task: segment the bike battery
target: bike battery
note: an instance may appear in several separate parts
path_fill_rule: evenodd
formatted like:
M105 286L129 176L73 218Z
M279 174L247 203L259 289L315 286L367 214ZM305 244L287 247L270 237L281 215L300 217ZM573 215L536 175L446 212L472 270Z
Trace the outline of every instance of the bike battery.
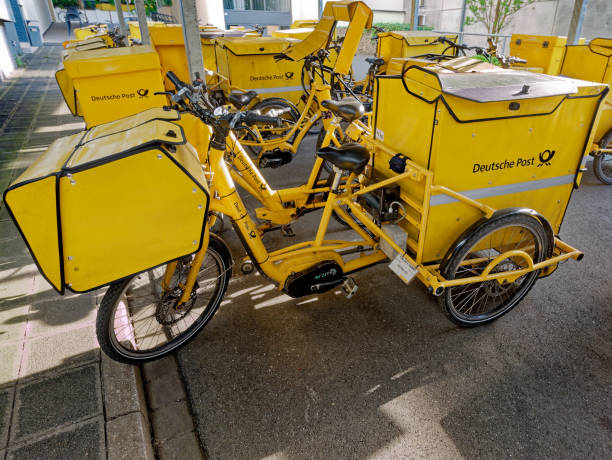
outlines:
M63 294L66 287L76 292L87 291L195 252L201 248L209 199L207 184L195 151L186 141L181 126L171 122L179 117L177 111L166 111L155 109L56 140L39 159L17 178L4 193L4 201L41 273L56 290Z

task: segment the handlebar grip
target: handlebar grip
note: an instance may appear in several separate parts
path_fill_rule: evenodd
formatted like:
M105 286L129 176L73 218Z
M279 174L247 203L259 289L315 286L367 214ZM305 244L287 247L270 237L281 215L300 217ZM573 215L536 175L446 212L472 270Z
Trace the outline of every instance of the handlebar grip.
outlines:
M173 71L167 71L166 76L170 81L176 88L177 90L182 88L187 85L179 79L174 73Z
M281 117L272 117L258 114L250 112L246 112L243 119L246 124L261 123L273 124L280 127L282 123Z

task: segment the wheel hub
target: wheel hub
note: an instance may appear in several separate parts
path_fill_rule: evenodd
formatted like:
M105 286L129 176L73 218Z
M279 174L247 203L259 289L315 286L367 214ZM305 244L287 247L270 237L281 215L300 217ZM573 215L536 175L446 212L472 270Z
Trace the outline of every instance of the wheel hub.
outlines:
M171 325L176 323L185 317L194 306L197 295L198 283L196 282L193 287L190 299L186 302L179 305L180 299L183 293L183 289L177 287L165 293L162 298L157 304L155 317L158 322L163 325Z

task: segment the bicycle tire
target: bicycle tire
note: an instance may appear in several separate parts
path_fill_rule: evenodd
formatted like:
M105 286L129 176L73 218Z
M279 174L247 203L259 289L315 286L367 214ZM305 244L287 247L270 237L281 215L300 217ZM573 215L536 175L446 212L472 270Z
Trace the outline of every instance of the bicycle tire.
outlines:
M547 238L544 228L536 218L523 214L513 214L486 222L469 235L459 250L451 256L441 269L442 276L448 280L460 279L459 271L460 267L467 277L476 275L482 272L491 259L502 253L493 248L495 240L494 234L500 230L514 227L506 241L500 240L497 246L506 249L514 237L521 238L513 249L521 249L529 253L533 248L532 257L534 264L543 261L549 252L551 242ZM496 280L461 285L447 288L438 299L451 321L461 326L471 327L490 323L510 311L525 297L538 279L540 270L535 270L518 278L511 283L501 284ZM508 265L515 265L517 270L525 267L516 262L526 263L517 257L505 259L492 270L493 273L498 267L505 267L502 271L508 271ZM479 302L486 308L490 298L494 301L491 309L472 314L472 309ZM471 265L465 261L472 253L480 262ZM531 234L532 240L524 240L525 234L516 233L516 227ZM489 253L488 260L482 262L486 255L490 249L493 254ZM490 248L483 249L489 239ZM470 310L466 309L471 300ZM496 295L500 302L496 304Z
M149 287L153 286L152 293L160 278L153 284L144 284L140 286L132 286L133 282L146 276L151 280L151 274L153 270L112 283L105 294L100 305L96 320L96 333L100 347L105 354L115 361L130 364L136 364L156 360L184 345L198 334L211 319L217 310L226 292L232 272L231 254L222 239L211 233L206 257L202 266L205 267L207 258L212 259L219 269L219 275L215 280L213 295L201 313L191 325L164 344L145 351L136 351L136 342L144 343L152 334L151 328L155 320L163 330L163 335L167 338L168 330L173 328L176 323L171 323L170 328L160 320L159 309L163 303L161 298L152 305L141 306L137 313L128 320L128 311L132 310L130 304L131 300L142 298ZM142 311L151 312L154 307L155 315L143 318L137 318ZM139 327L146 330L144 337L137 338L136 331ZM125 319L115 317L119 308L126 312ZM148 318L153 318L149 325L137 324ZM118 321L121 328L119 332L124 337L117 337L116 325ZM126 341L135 347L131 350L127 349ZM196 304L198 293L193 298L192 305ZM146 285L147 289L136 291ZM163 272L163 266L158 268ZM181 319L187 316L188 311Z

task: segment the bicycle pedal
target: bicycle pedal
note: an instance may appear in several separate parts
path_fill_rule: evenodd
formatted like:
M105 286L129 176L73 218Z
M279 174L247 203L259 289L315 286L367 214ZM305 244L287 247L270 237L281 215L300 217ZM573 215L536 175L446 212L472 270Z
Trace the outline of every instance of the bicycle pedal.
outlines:
M347 299L349 299L353 297L353 295L357 292L358 288L357 284L356 283L352 277L346 277L343 283L342 284L342 289L344 292Z
M285 225L281 226L281 234L285 237L295 237L295 234L290 224Z

